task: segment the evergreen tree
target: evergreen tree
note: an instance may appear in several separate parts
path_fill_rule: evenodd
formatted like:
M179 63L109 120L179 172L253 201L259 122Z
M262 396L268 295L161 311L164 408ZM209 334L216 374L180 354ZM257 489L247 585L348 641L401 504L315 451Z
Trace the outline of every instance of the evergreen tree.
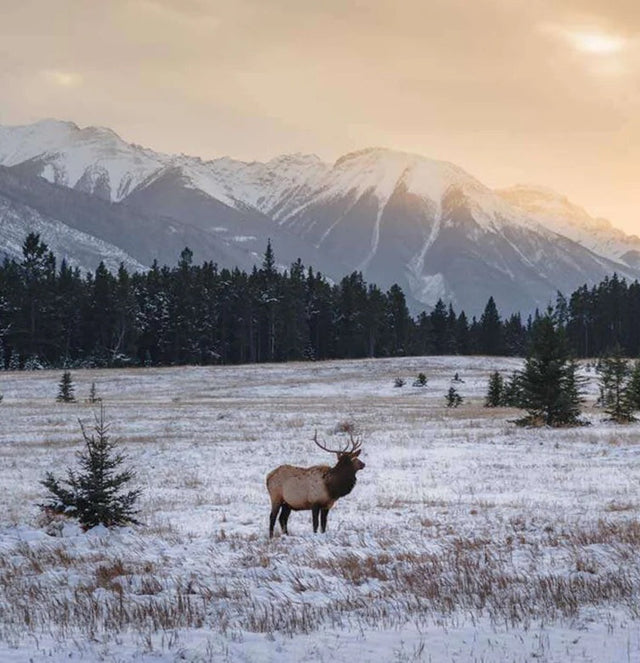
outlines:
M525 424L544 424L552 426L577 425L579 421L581 399L577 376L577 365L571 358L564 330L556 326L550 309L544 316L540 316L533 322L531 345L524 369L520 377L520 385L522 389L521 406L528 411L529 416L519 422Z
M464 355L470 354L470 349L471 345L469 327L467 316L463 310L458 317L455 324L455 345L457 353Z
M432 349L434 354L439 355L445 354L449 342L448 337L448 319L447 308L442 299L439 298L433 310L430 314L432 341Z
M462 397L452 385L449 389L445 397L447 402L447 407L452 408L458 407L462 403L463 399Z
M23 356L44 356L50 345L50 337L53 331L50 327L51 318L55 299L53 288L55 281L56 262L52 252L48 248L47 244L40 239L40 234L29 232L22 247L23 259L20 265L21 285L19 296L22 301L16 317L16 323L23 339Z
M18 353L14 350L12 350L9 360L8 370L13 371L20 370L20 357Z
M598 370L600 382L601 400L605 410L612 420L618 423L628 423L634 420L632 413L634 409L634 399L630 389L630 383L631 370L626 360L621 355L620 346L616 346L610 355L602 359L598 366Z
M496 356L504 353L503 344L503 332L501 320L493 297L490 297L480 320L480 350L481 354Z
M425 387L427 384L428 380L426 374L422 372L419 372L416 379L413 383L413 386L418 387Z
M57 401L66 403L75 402L74 390L75 390L70 371L64 371L59 384L58 394L56 398Z
M503 404L506 406L519 408L523 406L523 395L521 383L521 374L516 371L512 373L509 379L504 381L502 396Z
M523 356L526 354L527 334L525 326L523 325L520 313L512 314L504 323L503 328L504 352L509 356Z
M67 470L67 480L61 481L49 471L41 483L51 493L48 503L41 505L44 509L76 517L84 528L89 528L102 524L108 527L130 523L137 524L135 504L140 495L141 490L131 490L124 492L125 487L134 477L134 473L130 470L119 471L126 457L116 449L116 442L112 441L108 433L109 427L104 418L104 408L101 407L99 416L95 416L94 433L88 434L81 422L81 430L85 447L78 455L80 471Z
M628 397L632 410L635 411L640 410L640 360L636 360L631 371L628 387Z
M411 320L405 299L404 293L398 285L394 283L386 294L387 306L387 316L390 332L390 339L391 345L388 352L393 356L401 356L407 354L407 350L411 333Z
M490 376L487 395L485 401L485 407L498 407L504 404L504 381L499 372L495 371Z
M92 382L91 385L88 400L89 403L93 404L97 402L101 401L101 399L97 394L96 386L95 382Z

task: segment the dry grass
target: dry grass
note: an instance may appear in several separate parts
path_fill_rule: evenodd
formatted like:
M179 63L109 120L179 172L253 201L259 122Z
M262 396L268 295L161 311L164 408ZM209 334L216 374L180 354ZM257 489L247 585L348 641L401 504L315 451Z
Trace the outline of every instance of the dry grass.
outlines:
M528 628L535 623L580 623L581 615L607 615L612 606L628 619L637 619L640 602L640 527L634 483L640 472L626 452L636 444L631 434L580 431L517 430L508 421L514 412L485 409L479 396L466 394L472 378L458 388L466 400L459 409L446 409L435 371L425 367L430 383L422 390L393 388L394 368L380 394L296 395L296 384L305 377L289 375L282 397L259 391L271 387L271 366L259 381L250 382L255 366L210 371L211 394L203 387L202 372L175 402L171 382L153 385L166 374L185 381L186 369L146 372L122 371L118 381L109 372L89 371L84 382L94 381L117 422L113 436L122 438L138 466L142 488L142 529L91 541L63 534L65 519L38 520L33 514L34 486L50 463L72 462L77 431L76 410L60 420L57 406L27 399L14 407L6 397L2 404L24 444L10 441L2 448L3 479L12 480L12 494L0 496L4 516L54 536L2 547L0 557L0 640L16 644L45 632L59 638L117 638L133 633L149 652L155 647L175 647L174 634L184 628L203 628L231 639L244 632L293 635L331 629L400 628L408 624L439 624L449 629L461 621L489 620L495 628ZM310 440L316 427L321 435L363 434L366 467L352 495L340 501L329 518L329 535L313 537L308 513L291 518L293 536L267 539L268 502L263 475L278 463L310 464L326 460ZM320 377L314 384L333 384L335 368L321 364L297 369ZM425 652L419 648L398 653L398 660L418 660ZM366 380L359 369L346 367L344 378ZM409 365L403 376L421 369L424 359ZM38 421L28 413L45 411Z

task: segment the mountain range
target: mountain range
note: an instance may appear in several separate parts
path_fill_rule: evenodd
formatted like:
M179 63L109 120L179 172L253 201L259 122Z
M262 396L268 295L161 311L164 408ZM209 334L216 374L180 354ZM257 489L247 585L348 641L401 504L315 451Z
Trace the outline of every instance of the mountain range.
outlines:
M108 128L80 128L71 122L45 120L26 126L0 126L0 253L19 258L26 233L36 230L57 256L82 269L94 269L101 260L113 271L122 262L129 270L143 270L156 260L161 264L175 264L185 246L192 248L195 262L210 260L222 267L249 269L260 264L269 238L279 264L285 267L297 259L335 280L357 269L366 279L385 289L398 282L413 312L432 307L439 297L471 315L479 315L491 295L502 312L527 312L554 301L558 289L567 294L584 283L594 283L615 272L629 279L640 278L640 238L622 233L605 220L594 218L553 190L521 185L495 191L452 163L377 147L349 153L330 164L311 154L282 155L265 163L237 161L228 157L206 161L193 156L164 154L126 142Z

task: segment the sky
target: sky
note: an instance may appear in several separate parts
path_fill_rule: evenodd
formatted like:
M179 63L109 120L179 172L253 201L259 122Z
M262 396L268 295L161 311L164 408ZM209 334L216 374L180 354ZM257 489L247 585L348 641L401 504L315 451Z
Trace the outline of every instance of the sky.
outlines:
M492 188L531 183L554 188L595 216L603 216L625 231L640 234L640 3L635 0L203 0L0 0L0 125L26 124L47 117L112 128L128 141L161 151L213 158L226 155L245 160L264 160L289 152L314 153L331 162L346 152L379 145L454 162Z

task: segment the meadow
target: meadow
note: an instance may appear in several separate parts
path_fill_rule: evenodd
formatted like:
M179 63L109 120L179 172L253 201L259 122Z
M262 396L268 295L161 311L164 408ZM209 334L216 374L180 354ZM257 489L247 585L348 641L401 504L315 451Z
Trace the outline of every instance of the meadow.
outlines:
M49 661L244 661L248 662L347 661L563 661L623 662L640 660L640 424L615 425L596 407L597 375L587 363L580 370L587 380L583 427L560 429L516 427L517 410L483 407L490 372L499 369L506 376L522 365L518 359L472 357L415 357L411 358L262 365L72 371L77 403L56 403L61 371L0 372L0 653L0 660L18 663ZM82 446L79 420L91 427L97 407L87 401L93 383L111 430L136 472L135 487L142 488L138 526L82 531L72 520L45 515L38 506L47 496L39 482L49 470L62 477ZM268 537L269 498L264 484L267 472L282 463L306 465L334 462L311 441L315 433L329 446L343 445L349 428L361 439L365 466L352 493L338 501L330 513L327 534L312 534L310 512L294 512L289 519L290 536ZM446 408L445 393L453 385L464 399L458 408ZM412 386L420 371L429 378L425 387Z

